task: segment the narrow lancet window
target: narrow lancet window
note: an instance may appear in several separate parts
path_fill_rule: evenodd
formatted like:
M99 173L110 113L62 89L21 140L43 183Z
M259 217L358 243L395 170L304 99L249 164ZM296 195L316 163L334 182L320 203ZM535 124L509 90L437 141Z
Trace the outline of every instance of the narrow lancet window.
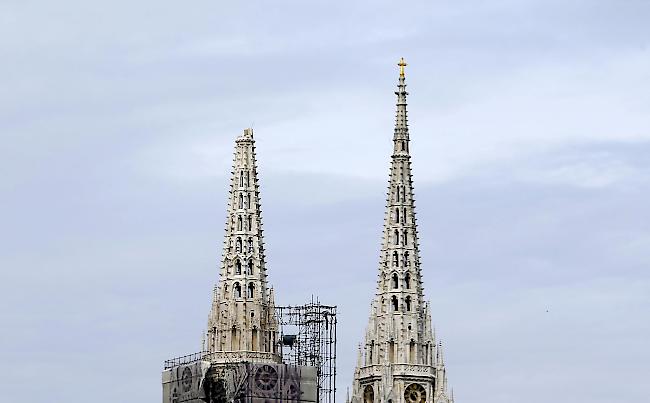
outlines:
M235 298L241 298L241 287L239 283L237 281L234 285L234 290L233 290Z
M410 312L411 310L411 299L410 297L406 297L405 302L405 307L407 312Z
M242 266L240 261L238 260L237 259L235 266L235 274L237 275L241 275L242 271Z
M399 305L398 300L396 296L392 296L391 299L392 311L394 312L398 311L399 307Z
M404 281L406 290L407 289L410 289L410 274L408 273L406 273L405 277L405 281Z
M393 273L392 278L392 288L397 290L399 281L398 279L398 275L395 273Z
M253 273L253 262L251 259L248 263L248 270L247 274L252 275Z
M248 286L248 293L247 297L249 298L253 298L254 296L254 291L255 287L253 283L251 281Z

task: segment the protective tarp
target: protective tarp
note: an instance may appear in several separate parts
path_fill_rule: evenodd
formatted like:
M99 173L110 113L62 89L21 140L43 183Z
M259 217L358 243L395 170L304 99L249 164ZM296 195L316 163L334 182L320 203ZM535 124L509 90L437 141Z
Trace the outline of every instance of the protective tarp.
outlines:
M210 362L206 361L199 361L197 362L178 366L163 372L163 403L203 403L205 398L205 387L206 375L210 367Z
M317 373L317 367L306 367L281 364L246 363L222 364L217 363L210 366L209 362L203 361L191 364L178 366L163 372L163 403L264 403L297 402L313 403L318 400Z

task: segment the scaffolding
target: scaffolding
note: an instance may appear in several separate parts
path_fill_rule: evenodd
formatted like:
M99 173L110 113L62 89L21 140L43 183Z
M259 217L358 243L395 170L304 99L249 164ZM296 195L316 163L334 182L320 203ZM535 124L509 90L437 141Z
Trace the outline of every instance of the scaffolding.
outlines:
M337 307L320 304L318 300L313 300L308 304L296 306L275 306L275 315L279 329L278 349L282 357L282 363L290 365L315 367L317 376L317 403L335 403L336 397L336 343ZM164 369L169 370L181 366L185 366L201 361L213 362L211 370L215 377L228 380L227 384L232 385L225 390L224 399L219 401L232 402L237 401L246 380L250 375L247 371L251 368L241 358L240 351L229 351L209 352L205 351L164 361ZM215 360L217 354L219 359Z
M336 306L323 305L317 300L310 303L298 306L275 306L277 320L280 326L280 340L283 362L289 364L301 366L312 366L317 368L318 394L319 403L335 403L336 393Z

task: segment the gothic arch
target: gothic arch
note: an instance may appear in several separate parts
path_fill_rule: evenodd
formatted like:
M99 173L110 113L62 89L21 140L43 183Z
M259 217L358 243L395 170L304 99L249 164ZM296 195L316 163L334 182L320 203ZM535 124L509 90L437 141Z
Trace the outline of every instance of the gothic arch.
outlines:
M374 391L372 386L371 385L367 385L364 389L363 394L363 403L374 403Z
M397 298L394 294L391 298L391 304L392 310L393 312L397 312L399 309L399 303Z

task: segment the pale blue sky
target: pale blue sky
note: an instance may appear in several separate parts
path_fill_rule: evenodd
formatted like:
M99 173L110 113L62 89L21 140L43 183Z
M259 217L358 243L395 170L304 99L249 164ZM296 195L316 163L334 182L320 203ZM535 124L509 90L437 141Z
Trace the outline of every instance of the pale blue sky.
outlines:
M338 387L342 398L352 376L356 343L361 341L375 284L393 124L398 58L406 60L413 162L426 297L431 301L438 336L444 341L450 382L459 402L509 403L643 402L650 394L650 210L650 1L473 0L332 2L328 1L223 2L109 1L0 1L0 300L0 358L6 367L0 401L31 403L131 402L160 401L162 360L198 350L220 258L233 139L247 126L255 127L270 278L280 304L303 303L313 294L340 307Z

